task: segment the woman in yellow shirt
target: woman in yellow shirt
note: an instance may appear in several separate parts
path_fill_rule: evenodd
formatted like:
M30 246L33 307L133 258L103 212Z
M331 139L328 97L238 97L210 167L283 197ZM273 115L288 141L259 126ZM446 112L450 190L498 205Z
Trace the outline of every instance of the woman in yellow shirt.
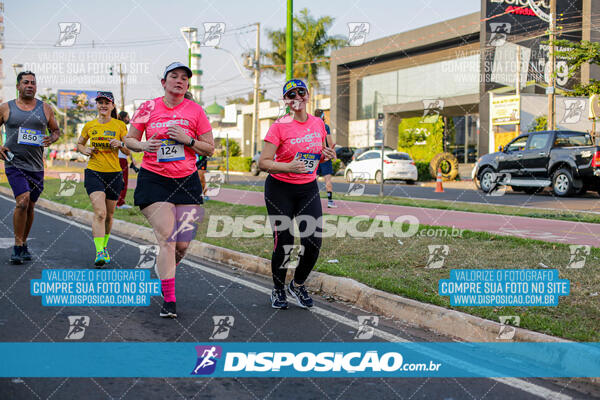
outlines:
M127 133L127 127L123 122L117 119L113 93L98 91L96 99L98 117L86 123L78 140L77 147L78 151L90 157L84 173L84 184L92 204L94 215L92 226L92 233L96 251L95 266L100 267L111 261L107 249L107 245L112 225L115 206L124 183L118 156L119 149L126 155L130 154L123 141ZM91 147L86 145L89 139Z

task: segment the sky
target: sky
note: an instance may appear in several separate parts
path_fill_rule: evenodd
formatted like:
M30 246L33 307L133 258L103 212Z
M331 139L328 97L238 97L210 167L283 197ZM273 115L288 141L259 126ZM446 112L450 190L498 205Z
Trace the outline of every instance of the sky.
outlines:
M184 26L197 27L202 38L205 23L221 22L225 24L225 32L218 45L220 49L202 47L201 68L203 72L201 83L204 87L202 102L209 104L215 100L223 106L227 98L244 96L252 90L253 82L247 71L242 70L247 76L242 76L235 61L242 63L241 54L255 47L256 34L255 27L246 25L261 22L261 50L270 49L266 31L285 29L287 0L230 1L174 0L169 2L152 0L105 0L101 2L73 0L39 0L33 3L14 0L4 0L4 47L0 52L3 63L4 83L2 93L4 101L14 98L16 77L12 64L21 64L36 73L38 82L38 95L59 89L112 90L119 99L119 82L117 74L109 75L109 67L122 64L127 74L125 101L157 97L163 94L160 79L166 65L174 61L187 62L187 45L179 29ZM329 16L336 18L328 33L348 37L348 23L365 22L369 24L368 41L388 36L475 12L480 11L480 0L399 0L393 1L367 0L297 1L293 4L295 13L304 8L308 8L313 17ZM278 99L285 79L283 74L261 73L261 89L267 89L267 98ZM79 23L79 31L72 46L56 46L60 33L59 23ZM319 77L325 93L329 90L328 72L324 70Z

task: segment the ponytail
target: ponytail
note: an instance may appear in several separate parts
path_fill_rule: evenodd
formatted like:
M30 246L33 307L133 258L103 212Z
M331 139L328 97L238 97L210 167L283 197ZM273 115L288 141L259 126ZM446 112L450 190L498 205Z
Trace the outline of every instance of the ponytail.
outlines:
M116 108L116 107L112 109L111 114L111 118L118 119Z

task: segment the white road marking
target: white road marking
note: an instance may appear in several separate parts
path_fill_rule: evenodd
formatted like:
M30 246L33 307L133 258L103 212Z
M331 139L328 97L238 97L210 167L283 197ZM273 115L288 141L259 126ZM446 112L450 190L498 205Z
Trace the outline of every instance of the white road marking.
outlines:
M539 397L544 399L553 400L572 400L572 397L523 380L516 378L497 378L491 377L486 379L493 380ZM209 267L187 260L181 262L191 267L234 282L255 290L266 295L270 294L271 290L265 287L225 273ZM356 329L357 321L348 318L318 307L313 307L311 311L335 321ZM409 343L410 341L403 338L381 330L374 327L374 335L391 342L396 342ZM62 217L38 208L37 212L48 216L77 227L91 231L91 227L82 224ZM139 243L115 235L111 235L112 238L137 248ZM456 366L469 368L469 364L464 361L456 359ZM0 194L0 198L13 202L15 200ZM480 373L486 370L481 367L477 367ZM442 358L449 359L448 355L440 355ZM434 352L427 350L427 353L434 356Z

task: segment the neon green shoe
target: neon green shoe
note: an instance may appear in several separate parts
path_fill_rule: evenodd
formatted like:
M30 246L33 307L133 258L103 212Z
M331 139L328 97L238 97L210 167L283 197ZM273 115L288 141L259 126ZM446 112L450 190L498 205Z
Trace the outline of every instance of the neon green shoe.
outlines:
M104 251L100 251L96 253L96 258L94 263L96 267L102 267L106 262L106 260Z
M108 252L106 247L104 247L104 255L105 261L107 264L111 262L111 258Z

